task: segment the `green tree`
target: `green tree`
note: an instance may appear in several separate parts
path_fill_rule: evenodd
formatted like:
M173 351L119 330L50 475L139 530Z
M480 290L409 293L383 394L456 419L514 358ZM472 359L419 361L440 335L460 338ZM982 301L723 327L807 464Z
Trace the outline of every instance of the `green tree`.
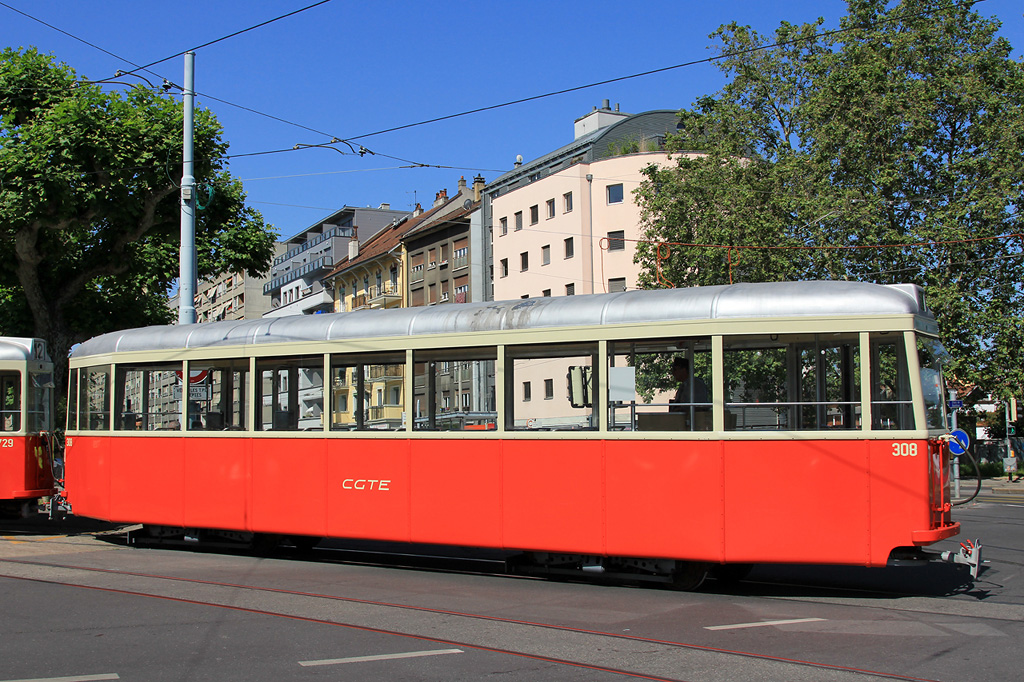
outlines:
M669 142L676 162L669 167L648 169L646 182L637 190L649 242L638 249L643 286L692 286L744 281L852 279L882 283L911 282L923 286L953 359L951 371L959 380L1005 396L1024 385L1024 365L1018 359L1024 328L1024 263L1020 238L1002 238L1021 231L1020 211L1024 196L1024 72L1006 40L997 36L999 21L980 17L969 4L940 0L904 0L892 6L883 0L848 0L848 12L837 31L824 31L821 21L801 26L782 24L771 39L732 23L711 34L724 54L718 65L731 79L721 92L680 113L685 130ZM667 259L665 242L716 246L673 246Z
M179 190L172 177L181 173L183 108L172 98L138 86L123 93L109 92L76 77L72 68L34 50L2 50L0 56L0 334L43 337L57 366L58 381L64 380L70 346L97 334L118 329L168 322L174 317L167 307L167 292L178 274L180 230ZM195 176L199 184L214 188L212 199L195 221L199 276L234 270L263 274L270 266L274 237L258 212L245 206L242 185L225 170L227 145L221 138L222 129L211 112L197 109L195 123Z

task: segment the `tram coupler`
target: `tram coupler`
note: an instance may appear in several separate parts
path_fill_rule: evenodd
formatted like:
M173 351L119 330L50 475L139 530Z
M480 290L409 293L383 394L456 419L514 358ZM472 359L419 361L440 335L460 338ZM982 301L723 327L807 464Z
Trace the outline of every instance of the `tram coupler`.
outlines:
M973 579L977 579L979 570L982 562L982 546L979 540L968 540L961 542L958 550L943 551L940 555L942 561L950 563L965 565L969 568Z

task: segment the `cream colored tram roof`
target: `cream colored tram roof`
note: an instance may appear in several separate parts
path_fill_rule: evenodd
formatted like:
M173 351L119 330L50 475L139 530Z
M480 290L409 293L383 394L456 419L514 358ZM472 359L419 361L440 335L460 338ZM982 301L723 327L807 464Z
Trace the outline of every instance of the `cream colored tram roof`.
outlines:
M7 362L26 362L33 359L33 345L41 342L32 338L4 337L0 337L0 361Z
M109 333L84 342L71 353L76 358L117 352L209 347L432 334L457 334L490 331L718 319L752 319L774 317L826 317L860 315L928 315L919 289L914 285L881 285L859 282L814 281L746 284L658 290L639 290L607 294L539 298L393 309L367 309L344 313L290 316L178 326L149 327Z

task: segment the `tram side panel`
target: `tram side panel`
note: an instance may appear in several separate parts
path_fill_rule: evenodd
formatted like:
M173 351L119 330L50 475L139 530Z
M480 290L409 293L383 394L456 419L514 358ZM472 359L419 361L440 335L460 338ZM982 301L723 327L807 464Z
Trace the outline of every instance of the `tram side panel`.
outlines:
M327 534L328 527L326 511L328 507L327 481L328 443L325 439L289 438L264 437L251 439L252 455L251 496L252 520L251 529L257 532L321 536Z
M682 558L719 563L724 558L723 497L723 445L721 441L610 440L604 442L606 462L606 518L607 554L615 556Z
M189 438L185 445L184 460L185 480L182 493L184 525L188 527L250 530L252 511L250 497L252 474L252 438Z
M500 440L422 439L406 443L411 448L408 483L409 491L409 538L414 542L497 547L503 546L502 510L507 501L502 486L504 442ZM536 506L544 506L543 499L536 499L515 511L532 515Z
M75 515L107 520L114 520L111 515L111 479L110 438L91 435L80 436L71 435L66 438L65 447L65 494ZM134 464L128 468L132 472L137 471ZM146 448L151 443L146 440Z
M332 439L327 441L327 466L324 481L326 488L326 505L321 509L326 515L325 536L410 542L410 509L412 490L410 475L410 440L362 438L358 439Z
M872 558L869 498L868 447L863 440L780 441L724 441L724 492L725 560L729 562L770 562L880 565Z
M184 526L185 446L181 437L160 437L141 439L126 437L100 437L96 440L108 441L109 464L110 516L118 520L128 520L136 523Z
M502 440L502 523L505 547L515 549L530 549L589 554L604 554L606 545L604 529L606 516L604 453L599 441L577 440L522 440Z

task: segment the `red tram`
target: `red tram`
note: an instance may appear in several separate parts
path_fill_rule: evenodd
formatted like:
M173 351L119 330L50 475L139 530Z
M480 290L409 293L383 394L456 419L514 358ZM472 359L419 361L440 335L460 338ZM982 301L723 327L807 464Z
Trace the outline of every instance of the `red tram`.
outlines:
M51 466L52 436L53 367L47 355L45 344L41 339L0 337L0 511L25 515L36 499L53 494L53 479Z
M581 569L671 577L693 587L714 567L770 562L883 566L960 532L952 514L938 327L917 286L842 282L797 282L736 285L355 312L129 330L87 340L72 353L66 455L66 497L76 515L142 524L153 534L262 534L300 538L339 537L522 550L548 571ZM673 364L686 364L693 378L671 378Z

